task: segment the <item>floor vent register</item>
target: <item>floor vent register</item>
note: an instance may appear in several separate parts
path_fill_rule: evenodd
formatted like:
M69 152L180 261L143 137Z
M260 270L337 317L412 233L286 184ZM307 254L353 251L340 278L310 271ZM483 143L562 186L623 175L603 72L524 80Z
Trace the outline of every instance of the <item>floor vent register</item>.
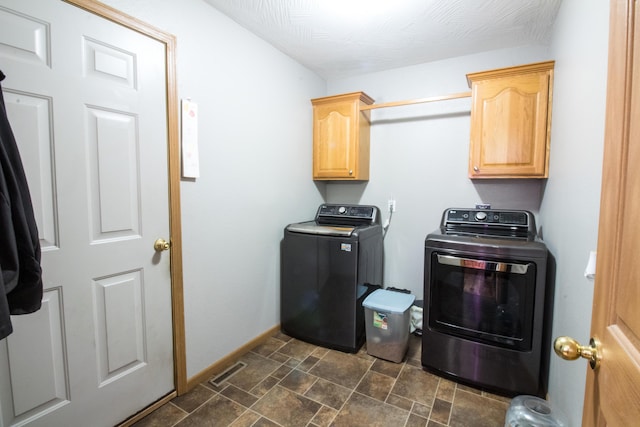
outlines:
M220 387L223 383L241 370L247 365L243 362L237 362L225 370L209 381L209 383L215 387Z

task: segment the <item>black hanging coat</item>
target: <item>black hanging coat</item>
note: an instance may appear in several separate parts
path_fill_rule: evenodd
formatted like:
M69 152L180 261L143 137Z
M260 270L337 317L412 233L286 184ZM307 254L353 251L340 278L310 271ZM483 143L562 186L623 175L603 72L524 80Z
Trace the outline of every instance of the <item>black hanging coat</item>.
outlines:
M39 239L32 205L26 178L16 142L7 117L3 94L0 85L0 286L0 340L12 333L12 327L9 315L32 313L40 308L43 292L40 261L41 256ZM4 80L4 75L0 70L0 81Z

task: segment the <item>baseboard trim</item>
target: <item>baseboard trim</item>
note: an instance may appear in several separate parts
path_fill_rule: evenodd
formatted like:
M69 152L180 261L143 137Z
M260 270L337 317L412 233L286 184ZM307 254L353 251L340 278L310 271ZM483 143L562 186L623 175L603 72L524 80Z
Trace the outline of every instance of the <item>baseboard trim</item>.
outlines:
M215 375L220 373L232 365L243 355L255 347L265 342L278 331L280 330L280 324L278 324L263 333L227 355L187 380L186 392L191 390L204 381Z

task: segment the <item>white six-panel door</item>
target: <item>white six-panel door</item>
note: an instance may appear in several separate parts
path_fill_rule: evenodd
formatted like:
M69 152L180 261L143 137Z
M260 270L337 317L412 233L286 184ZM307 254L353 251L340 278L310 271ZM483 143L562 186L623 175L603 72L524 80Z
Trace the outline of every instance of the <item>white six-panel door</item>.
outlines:
M0 0L0 68L7 76L2 85L8 113L26 171L40 235L45 290L42 309L34 314L11 317L15 332L0 343L0 426L24 425L43 426L103 426L114 425L174 389L169 253L154 252L153 243L158 236L169 240L165 66L164 44L57 0Z

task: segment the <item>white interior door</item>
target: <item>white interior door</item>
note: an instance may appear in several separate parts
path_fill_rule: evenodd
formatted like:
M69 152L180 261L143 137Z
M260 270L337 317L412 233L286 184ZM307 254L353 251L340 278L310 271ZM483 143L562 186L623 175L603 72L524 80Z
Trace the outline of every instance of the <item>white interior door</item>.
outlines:
M35 426L104 426L116 424L174 389L169 253L156 252L152 245L158 236L169 240L169 221L165 63L164 44L58 0L0 0L0 67L7 77L2 84L9 117L25 166L40 235L45 290L42 309L34 314L11 317L15 332L0 343L0 426L29 424Z

